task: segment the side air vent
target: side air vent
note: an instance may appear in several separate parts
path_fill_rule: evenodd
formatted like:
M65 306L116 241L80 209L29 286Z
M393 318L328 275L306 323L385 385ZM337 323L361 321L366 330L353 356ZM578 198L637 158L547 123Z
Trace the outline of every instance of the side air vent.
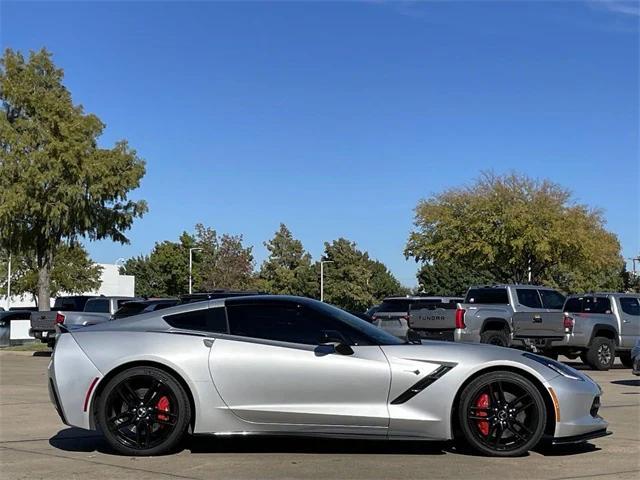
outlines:
M419 393L437 380L443 376L454 367L442 365L433 372L420 380L392 401L391 404L395 405L404 403Z

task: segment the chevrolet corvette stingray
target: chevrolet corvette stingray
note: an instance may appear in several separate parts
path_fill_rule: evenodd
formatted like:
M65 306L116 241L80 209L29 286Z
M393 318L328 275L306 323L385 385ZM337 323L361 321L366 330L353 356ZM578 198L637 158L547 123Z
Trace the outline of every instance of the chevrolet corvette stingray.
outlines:
M578 442L607 435L607 422L598 415L601 390L587 375L548 358L522 351L489 345L423 341L405 342L338 308L311 299L296 297L256 295L191 303L59 334L49 367L49 393L64 424L101 432L115 451L128 455L156 455L177 449L185 434L242 435L302 435L356 438L464 441L481 454L493 456L520 456L543 441L556 444Z

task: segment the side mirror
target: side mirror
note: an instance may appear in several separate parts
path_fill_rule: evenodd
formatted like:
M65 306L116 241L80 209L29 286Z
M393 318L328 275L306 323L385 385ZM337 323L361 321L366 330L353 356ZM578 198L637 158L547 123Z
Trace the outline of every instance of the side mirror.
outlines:
M411 344L422 344L422 339L418 332L414 331L416 330L409 329L407 332L407 342Z
M329 346L333 348L334 352L343 355L353 355L354 353L353 349L348 344L345 338L339 331L331 330L322 331L320 344L323 346Z

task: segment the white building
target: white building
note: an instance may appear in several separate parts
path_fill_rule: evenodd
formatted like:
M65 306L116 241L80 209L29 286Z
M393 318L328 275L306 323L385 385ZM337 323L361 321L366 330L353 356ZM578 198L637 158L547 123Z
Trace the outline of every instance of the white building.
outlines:
M126 296L134 296L135 288L135 277L131 275L120 275L119 270L120 266L115 264L98 264L102 267L101 280L101 285L98 290L81 293L84 295ZM0 305L7 309L10 307L24 307L35 306L35 302L30 295L18 296L12 296L8 300L5 291L4 295L0 296ZM53 297L50 304L53 305ZM60 296L66 295L61 292Z

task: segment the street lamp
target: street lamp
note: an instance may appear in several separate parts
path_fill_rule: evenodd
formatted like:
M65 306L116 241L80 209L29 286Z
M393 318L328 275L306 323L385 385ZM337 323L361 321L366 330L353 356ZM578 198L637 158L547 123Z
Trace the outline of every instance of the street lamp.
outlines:
M203 249L194 247L189 249L189 294L192 294L192 274L193 256L193 252L196 251L200 251Z
M327 263L334 263L334 261L326 260L321 260L320 263L321 267L320 294L320 301L323 302L324 300L324 264Z

